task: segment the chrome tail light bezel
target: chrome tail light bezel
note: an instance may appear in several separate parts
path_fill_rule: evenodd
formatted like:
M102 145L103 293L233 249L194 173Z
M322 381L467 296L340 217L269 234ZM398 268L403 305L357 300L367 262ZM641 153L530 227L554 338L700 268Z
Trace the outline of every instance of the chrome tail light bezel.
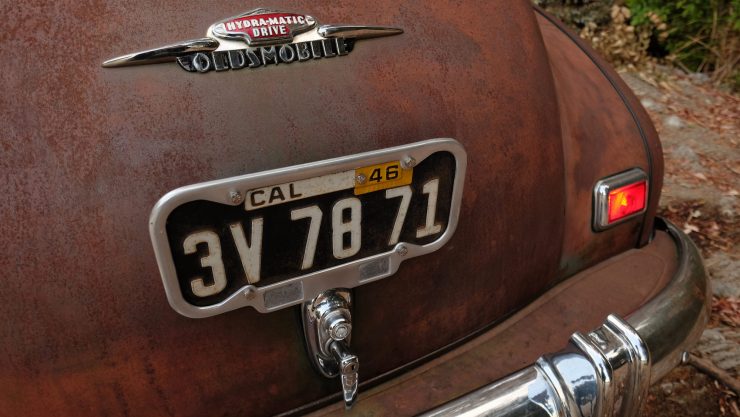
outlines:
M593 219L592 228L597 232L607 230L617 225L644 214L647 209L647 204L650 193L650 185L647 174L641 168L634 168L598 181L594 187L593 198ZM617 220L609 222L609 198L610 192L616 189L641 182L645 182L645 203L642 209Z

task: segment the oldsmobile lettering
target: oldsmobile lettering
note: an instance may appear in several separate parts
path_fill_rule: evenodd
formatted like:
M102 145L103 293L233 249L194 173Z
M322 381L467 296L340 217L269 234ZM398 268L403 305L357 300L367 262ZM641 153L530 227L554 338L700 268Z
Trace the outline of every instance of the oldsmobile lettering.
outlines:
M356 40L395 35L403 33L401 29L385 27L349 25L322 25L317 27L317 20L310 15L259 8L215 23L208 29L206 38L185 41L154 49L139 52L112 59L103 63L103 67L118 67L134 65L167 62L177 62L185 71L204 73L212 71L236 70L248 68L252 69L273 65L285 64L348 55L352 50Z
M314 59L327 58L346 55L351 51L352 45L351 40L339 38L274 46L224 51L200 52L176 58L178 63L185 71L206 73L212 70L221 71L231 69L256 68L269 65L276 65L283 63L301 62Z

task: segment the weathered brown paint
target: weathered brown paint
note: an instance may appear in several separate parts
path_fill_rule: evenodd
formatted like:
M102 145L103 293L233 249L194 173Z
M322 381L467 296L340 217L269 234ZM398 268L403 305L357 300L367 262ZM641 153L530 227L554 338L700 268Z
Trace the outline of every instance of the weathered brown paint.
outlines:
M655 214L662 187L664 170L662 148L656 131L640 101L616 72L576 34L539 9L536 9L537 17L550 58L553 75L558 95L566 163L566 194L571 200L566 211L566 231L563 261L566 274L605 256L604 250L617 254L634 236L634 230L624 227L594 235L584 220L588 217L584 210L591 210L589 203L596 180L633 167L639 167L649 174L651 190L644 224L634 221L633 227L641 227L640 244L645 244L651 236ZM578 262L569 263L575 258L580 258ZM641 161L633 166L628 166L635 161Z
M566 29L553 23L538 12L538 19L548 53L558 96L565 161L566 210L564 220L564 243L561 261L561 276L566 277L605 258L622 252L625 247L637 245L642 224L641 218L601 233L594 233L592 227L592 203L594 186L598 180L635 167L652 174L650 209L648 216L652 219L662 183L662 155L654 128L630 90L624 86L620 78L585 45L573 43L577 36L570 36ZM640 129L650 143L653 165L649 164ZM631 109L636 112L638 124L630 113ZM646 227L652 231L652 221ZM620 80L616 87L611 83Z
M201 36L211 22L256 6L228 0L207 6L194 0L158 4L141 1L93 2L30 0L2 8L0 50L6 61L0 107L3 111L0 199L0 270L3 274L0 301L0 415L269 415L335 394L338 382L321 379L307 362L296 308L265 315L246 309L203 320L182 318L167 305L146 229L150 208L161 195L178 186L440 137L455 137L468 149L469 165L460 224L454 239L436 254L406 262L396 276L355 290L353 347L360 357L364 381L437 350L512 313L562 278L561 257L591 263L635 244L637 231L628 225L607 241L614 246L605 251L582 229L573 246L564 235L564 214L573 209L564 196L577 180L579 191L595 178L575 177L572 158L588 163L588 155L564 157L561 136L570 122L557 105L572 104L562 80L554 76L530 5L526 0L446 4L423 1L330 3L276 0L268 6L310 13L322 22L372 23L405 28L404 35L359 43L350 56L250 71L190 74L173 64L116 69L101 69L100 63L111 56ZM618 120L603 126L595 119L578 126L583 131L617 129L634 136L628 122ZM622 152L625 165L644 165L643 154ZM589 207L577 207L590 222ZM603 87L594 77L593 88Z

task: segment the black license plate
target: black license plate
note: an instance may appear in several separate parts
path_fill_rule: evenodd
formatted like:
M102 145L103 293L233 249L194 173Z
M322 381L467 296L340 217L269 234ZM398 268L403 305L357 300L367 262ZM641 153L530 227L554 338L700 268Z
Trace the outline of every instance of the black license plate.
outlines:
M380 254L406 254L410 249L422 248L442 239L453 220L456 180L459 169L459 157L449 151L441 150L428 154L417 163L413 158L394 158L366 165L360 160L346 169L314 176L314 170L307 170L307 175L294 180L236 190L231 195L239 204L227 204L207 198L183 202L172 209L166 217L164 228L169 253L180 295L186 303L196 307L212 307L224 303L246 288L249 294L262 296L262 310L299 301L308 296L301 286L285 287L271 297L259 290L279 287L284 282L294 282L297 277L320 279L322 272L367 259L377 259ZM388 262L381 261L368 269L377 269L379 276L392 272ZM171 304L173 296L165 278ZM421 252L412 250L414 257Z

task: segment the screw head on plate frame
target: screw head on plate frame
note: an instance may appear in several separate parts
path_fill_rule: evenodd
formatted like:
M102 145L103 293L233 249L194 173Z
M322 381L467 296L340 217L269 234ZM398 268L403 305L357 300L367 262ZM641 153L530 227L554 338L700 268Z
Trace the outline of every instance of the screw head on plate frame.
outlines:
M402 256L406 256L408 253L408 247L407 247L404 245L400 245L396 250L399 255Z
M408 169L412 168L416 166L417 162L414 158L410 156L406 156L401 160L401 164L402 168L407 169Z
M250 286L243 291L243 295L248 299L254 299L256 296L257 295L254 287Z
M241 193L237 191L232 191L229 193L229 197L232 203L236 204L240 204L243 200L243 197Z
M362 185L366 183L367 179L367 178L364 174L360 174L355 177L356 184Z

